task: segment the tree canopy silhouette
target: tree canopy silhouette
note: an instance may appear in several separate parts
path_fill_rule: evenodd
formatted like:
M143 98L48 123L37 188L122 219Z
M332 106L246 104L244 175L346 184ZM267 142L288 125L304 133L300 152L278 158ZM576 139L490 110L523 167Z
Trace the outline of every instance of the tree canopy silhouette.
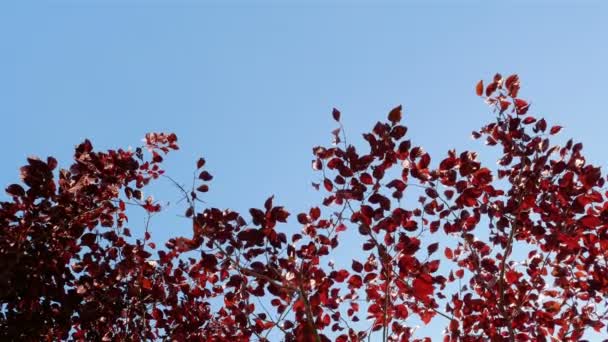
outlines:
M428 153L407 138L407 127L402 124L402 107L396 107L363 138L369 148L361 151L345 141L340 110L332 110L337 125L332 146L314 146L312 167L321 177L316 187L323 197L307 211L291 215L271 197L259 208L251 208L247 214L204 205L212 176L205 168L205 159L196 160L198 182L191 190L175 182L184 197L186 222L192 225L192 236L176 237L157 247L147 226L131 230L127 215L141 207L148 216L164 209L156 202L141 191L164 174L161 165L166 154L178 148L176 134L152 133L146 135L145 146L132 150L95 151L88 139L76 147L72 165L59 169L55 158L29 158L21 170L21 183L7 186L8 200L0 203L0 339L5 340L77 340L266 341L272 334L288 341L363 341L374 333L374 340L391 341L431 340L415 334L412 317L427 323L436 320L445 326L444 341L573 341L582 339L587 330L604 330L607 321L608 265L608 203L601 169L587 162L582 153L583 144L570 141L560 146L550 139L562 129L530 114L530 104L519 97L520 82L517 74L504 78L498 74L485 86L480 80L475 91L492 109L491 121L472 134L499 152L498 166L482 165L475 152L449 150L434 163ZM331 261L345 235L357 236L362 245L348 247L353 262L343 266ZM298 231L294 234L285 229L287 223ZM440 242L429 241L428 237L438 237Z

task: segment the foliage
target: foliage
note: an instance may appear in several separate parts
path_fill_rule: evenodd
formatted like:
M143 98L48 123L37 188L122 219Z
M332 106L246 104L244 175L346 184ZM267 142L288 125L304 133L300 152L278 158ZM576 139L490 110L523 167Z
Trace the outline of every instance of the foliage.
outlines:
M313 168L323 176L315 187L325 194L321 204L296 215L299 232L288 236L279 226L291 215L270 197L262 207L249 209L249 222L238 212L209 207L197 208L213 177L205 169L205 159L196 162L200 182L194 190L181 188L187 203L185 215L192 222L193 236L171 238L164 248L157 249L146 226L139 238L131 237L126 209L141 207L150 215L163 209L150 197L144 198L141 191L153 180L165 176L160 166L165 154L178 148L175 134L147 134L145 144L150 156L144 156L142 149L95 152L89 140L76 147L73 165L57 171L57 160L29 158L21 170L22 185L14 184L5 188L11 199L0 204L0 339L5 340L206 340L265 340L271 330L289 341L361 341L375 332L387 341L417 340L408 319L414 316L426 323L436 319L445 323L445 341L579 341L587 329L603 330L607 321L606 296L608 289L608 206L601 169L585 162L581 143L551 144L550 137L562 129L529 115L530 104L519 97L519 77L496 75L486 88L480 80L475 91L493 108L497 118L472 135L501 150L497 171L481 164L475 152L451 150L433 167L430 155L406 138L407 128L401 124L402 107L395 108L364 137L370 149L362 153L345 141L338 109L332 112L337 124L332 147L314 147ZM358 235L363 245L345 269L328 262L345 234ZM422 236L441 236L442 245L423 240ZM515 255L524 256L524 262L515 262ZM362 318L372 322L361 329ZM410 199L420 193L418 203Z

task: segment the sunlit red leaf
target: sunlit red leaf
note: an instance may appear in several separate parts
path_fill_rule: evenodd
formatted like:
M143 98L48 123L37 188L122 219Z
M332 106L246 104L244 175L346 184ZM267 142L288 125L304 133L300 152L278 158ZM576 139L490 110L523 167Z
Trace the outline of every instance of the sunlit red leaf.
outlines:
M414 293L416 297L422 300L425 300L433 293L434 289L432 282L429 275L424 275L414 279L412 284Z
M553 126L552 128L551 126L550 133L552 135L554 135L560 132L562 128L562 126Z
M482 80L481 80L477 83L476 88L476 93L478 96L482 96L483 95L484 85Z
M445 257L449 259L453 259L454 255L452 249L448 247L446 247L444 251L444 253Z
M516 98L514 101L516 112L518 115L522 115L526 114L529 108L529 103L521 99Z

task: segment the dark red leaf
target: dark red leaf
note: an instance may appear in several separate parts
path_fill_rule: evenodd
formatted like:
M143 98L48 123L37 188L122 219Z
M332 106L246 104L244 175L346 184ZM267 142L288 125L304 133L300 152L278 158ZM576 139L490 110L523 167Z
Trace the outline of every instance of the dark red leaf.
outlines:
M482 96L483 94L484 85L482 80L481 80L477 83L476 88L476 93L478 96Z
M522 115L526 114L529 108L529 103L521 99L517 99L517 97L514 101L516 112L518 115Z
M202 171L199 175L199 177L198 178L204 181L210 181L214 178L213 177L210 173L206 171Z
M535 122L536 120L535 118L531 116L527 116L522 122L524 124L530 124Z
M152 154L153 156L152 161L155 163L159 163L163 161L163 160L162 156L155 151L153 151Z
M388 119L394 125L401 121L402 117L402 106L400 105L394 108L389 112Z
M362 173L360 177L360 181L364 184L368 185L372 185L374 182L371 175L368 173Z
M12 184L8 186L5 191L10 195L13 196L17 196L17 197L26 195L25 194L25 190L20 185L16 184Z
M432 243L434 244L430 244L427 248L428 254L430 255L437 251L439 246L439 243Z
M323 184L325 188L328 192L331 192L333 189L333 184L330 179L325 178L323 182Z
M340 111L335 108L332 111L332 115L335 121L339 122L340 120L340 113L341 115Z
M47 164L50 171L54 170L58 164L57 160L53 157L48 157L47 160Z
M317 159L312 161L312 169L316 171L321 170L322 168L322 163L320 159Z

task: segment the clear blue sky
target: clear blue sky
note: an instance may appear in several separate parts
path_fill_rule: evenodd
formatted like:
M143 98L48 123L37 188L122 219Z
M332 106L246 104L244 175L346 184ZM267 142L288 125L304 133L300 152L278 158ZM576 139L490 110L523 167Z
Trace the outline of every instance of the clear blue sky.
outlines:
M158 1L101 0L43 1L0 1L0 140L2 163L0 182L3 186L18 180L18 169L27 155L57 156L62 164L68 162L75 144L89 137L97 148L137 146L147 131L170 131L178 134L182 150L170 157L165 165L170 176L187 182L191 177L196 156L204 155L215 178L208 201L212 205L242 210L261 205L270 194L294 212L305 209L321 196L310 189L310 181L317 179L310 168L311 146L330 143L332 106L341 109L349 136L358 137L397 104L403 104L411 138L439 158L450 148L485 150L483 145L470 139L470 132L490 118L485 106L473 93L475 82L496 73L519 73L523 81L522 95L532 101L532 109L554 123L566 126L561 138L574 137L585 143L588 159L605 166L608 119L605 108L608 73L608 7L601 1L464 1L429 2L357 1L349 7L346 1L248 1ZM174 216L157 221L156 235L162 237L186 230ZM176 201L180 195L168 186L161 186L155 197Z

